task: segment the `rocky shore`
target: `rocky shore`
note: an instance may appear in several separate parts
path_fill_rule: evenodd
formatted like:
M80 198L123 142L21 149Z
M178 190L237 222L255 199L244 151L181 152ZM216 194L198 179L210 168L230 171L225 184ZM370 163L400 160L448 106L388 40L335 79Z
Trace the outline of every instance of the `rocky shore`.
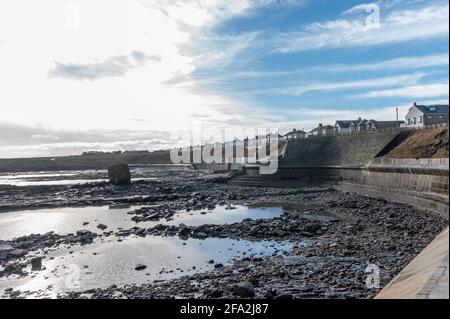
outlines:
M276 256L269 258L249 257L225 267L219 266L214 271L192 275L161 283L137 286L117 287L113 286L107 289L96 289L83 292L73 292L60 297L79 298L110 298L114 297L137 298L232 298L245 297L268 298L371 298L420 252L446 225L446 221L438 217L405 205L395 204L354 194L346 194L334 192L323 192L312 195L289 195L278 198L280 202L287 203L288 211L282 218L271 220L245 221L228 225L203 225L196 227L160 225L137 233L145 235L178 236L198 238L215 237L229 237L256 240L263 239L286 240L295 243L294 249L286 256ZM366 288L367 273L373 266L378 267L380 274L380 288ZM305 211L299 214L297 209L301 208L302 204L296 207L296 203L305 203L306 198L309 209L316 204L315 211ZM235 285L244 283L252 289L236 290Z
M62 246L67 248L93 245L107 240L126 241L130 238L176 237L187 242L192 239L225 238L254 241L268 240L291 243L294 248L282 254L264 257L248 254L243 258L225 265L211 260L214 270L200 272L178 278L148 283L118 286L113 281L109 288L67 291L57 294L61 298L313 298L371 298L420 252L449 223L443 218L407 205L393 203L356 194L318 189L301 190L293 189L244 187L204 181L193 172L183 172L155 181L134 183L123 187L101 184L77 186L25 187L25 193L18 193L4 187L0 192L9 199L1 203L3 208L15 206L76 205L106 203L113 205L124 203L142 203L143 207L128 211L129 218L137 224L134 228L110 229L107 225L99 224L97 233L81 229L73 234L56 234L52 232L41 235L30 235L0 242L0 279L15 276L26 278L30 275L30 269L47 266L48 252ZM246 219L234 223L191 225L180 224L168 225L176 213L182 211L186 214L194 211L207 217L218 204L231 212L238 204L253 207L282 207L284 213L279 217L268 219ZM379 270L379 286L367 287L367 275L375 270ZM3 292L3 298L19 298L25 295L11 287ZM156 226L140 228L140 224L148 221L157 222ZM146 265L140 264L129 271L145 271Z

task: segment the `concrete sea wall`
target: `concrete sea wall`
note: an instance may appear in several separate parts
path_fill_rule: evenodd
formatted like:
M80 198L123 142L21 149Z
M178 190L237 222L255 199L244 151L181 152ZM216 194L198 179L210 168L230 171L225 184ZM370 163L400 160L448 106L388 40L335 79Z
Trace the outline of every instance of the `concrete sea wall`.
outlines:
M307 167L281 166L276 175L260 175L257 167L246 167L247 176L236 178L232 183L268 186L288 186L292 187L313 186L323 186L332 188L342 191L348 191L408 204L427 210L433 211L440 214L448 219L449 214L448 183L448 175L449 159L384 159L380 158L372 161L367 165L360 167L315 166Z
M276 175L260 175L257 166L245 167L246 175L235 178L232 183L258 186L287 186L296 187L308 185L329 187L342 191L348 191L408 204L439 214L445 218L449 219L449 158L383 158L409 135L404 131L367 135L323 137L290 142ZM448 228L440 235L381 291L377 298L448 298Z
M289 141L284 157L280 164L282 166L294 166L298 167L311 166L361 166L366 164L380 153L397 137L401 137L396 143L400 143L406 136L407 131L400 129L393 129L378 133L366 134L344 135L317 136L308 138Z
M379 197L394 201L405 203L424 209L436 212L448 219L449 213L448 185L449 181L448 174L449 166L449 162L448 158L438 159L394 159L376 158L360 170L351 172L347 171L340 171L340 181L332 183L334 188L341 190L362 193L367 195Z
M278 172L274 175L259 175L258 166L246 167L246 176L236 178L232 183L271 186L292 186L313 185L330 187L342 191L349 191L409 204L424 209L436 212L447 218L449 213L448 184L449 159L445 158L417 159L413 158L389 158L379 157L387 153L398 145L409 135L409 131L397 129L379 133L355 135L326 136L290 141L283 158L280 162Z

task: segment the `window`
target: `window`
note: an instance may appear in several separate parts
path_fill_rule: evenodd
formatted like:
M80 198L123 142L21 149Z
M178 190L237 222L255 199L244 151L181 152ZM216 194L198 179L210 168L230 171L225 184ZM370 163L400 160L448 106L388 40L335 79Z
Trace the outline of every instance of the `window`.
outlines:
M441 114L439 117L440 120L443 120L444 118Z
M418 118L414 117L413 122L415 125L417 123L417 119Z
M437 109L437 107L435 106L430 106L429 110L433 112L435 112Z
M423 118L421 115L419 118L419 123L422 123L423 122Z
M432 115L428 115L428 119L431 120L433 119L433 116Z

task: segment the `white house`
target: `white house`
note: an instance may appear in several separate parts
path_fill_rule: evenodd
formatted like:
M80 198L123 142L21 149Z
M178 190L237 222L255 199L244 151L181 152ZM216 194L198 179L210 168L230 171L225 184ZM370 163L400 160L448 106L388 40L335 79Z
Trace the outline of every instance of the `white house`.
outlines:
M406 122L405 127L417 127L440 124L448 123L449 119L448 115L449 111L449 105L417 105L415 102L409 110L405 118Z

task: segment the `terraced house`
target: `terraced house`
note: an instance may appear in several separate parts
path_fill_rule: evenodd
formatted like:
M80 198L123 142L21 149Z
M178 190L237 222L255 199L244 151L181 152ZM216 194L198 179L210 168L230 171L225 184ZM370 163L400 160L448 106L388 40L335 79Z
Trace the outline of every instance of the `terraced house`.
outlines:
M335 133L346 134L348 134L352 132L351 130L351 126L354 125L358 124L361 120L361 118L359 118L355 120L337 120L335 124Z
M440 124L444 124L448 123L449 119L448 115L449 109L449 105L417 105L415 102L410 109L406 116L406 124L403 126L410 127L418 127L434 125Z
M306 132L302 130L298 130L294 128L293 130L287 133L283 136L283 139L286 140L299 139L308 137Z

